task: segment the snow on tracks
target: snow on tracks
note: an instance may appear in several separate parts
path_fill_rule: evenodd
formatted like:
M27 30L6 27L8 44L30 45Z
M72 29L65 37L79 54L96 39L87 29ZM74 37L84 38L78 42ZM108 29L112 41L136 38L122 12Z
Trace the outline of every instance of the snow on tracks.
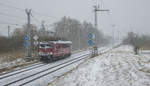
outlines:
M30 86L42 86L47 85L47 84L50 80L54 80L54 77L57 76L63 75L65 73L71 70L81 63L82 62L83 62L85 57L89 56L89 51L85 51L83 52L79 52L81 53L74 54L69 58L59 61L58 61L54 63L46 64L47 65L42 64L38 66L31 69L26 69L20 70L17 72L10 73L6 74L3 76L1 76L0 83L0 85L4 85L17 86L21 85ZM60 71L57 71L58 70Z
M73 54L70 58L66 58L66 59L55 62L54 63L46 64L37 65L37 67L35 64L35 67L22 69L22 70L15 71L11 73L5 74L1 76L0 77L0 84L1 86L6 85L6 86L9 85L15 86L22 85L26 85L28 82L33 81L37 79L45 76L49 74L50 73L52 72L50 71L56 71L56 69L61 68L58 66L62 66L67 63L68 63L69 66L69 62L70 62L74 63L71 61L79 60L79 57L81 61L82 60L81 57L85 57L84 58L87 57L88 53L89 55L89 51L86 51L81 53L75 54ZM35 84L34 86L36 86Z
M92 59L93 60L89 60L83 64L75 70L68 74L49 84L49 86L150 86L150 80L148 76L146 76L144 72L143 72L139 70L143 67L138 63L142 60L140 60L142 57L134 54L132 50L132 47L128 46L122 46L120 47L115 49L109 52L97 57Z

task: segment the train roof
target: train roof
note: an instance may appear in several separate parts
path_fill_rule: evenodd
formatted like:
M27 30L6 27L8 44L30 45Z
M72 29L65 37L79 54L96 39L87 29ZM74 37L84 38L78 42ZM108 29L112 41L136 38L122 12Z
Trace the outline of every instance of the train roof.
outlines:
M49 41L54 43L57 44L55 43L64 44L72 44L72 42L70 41Z
M51 43L58 44L56 43L61 44L72 44L72 42L70 41L51 41L45 42L47 41L43 42L40 42L40 44L44 44Z

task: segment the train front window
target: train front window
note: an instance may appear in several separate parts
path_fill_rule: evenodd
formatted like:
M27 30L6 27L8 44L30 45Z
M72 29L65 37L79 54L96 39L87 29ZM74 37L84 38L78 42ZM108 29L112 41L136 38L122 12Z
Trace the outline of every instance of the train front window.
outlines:
M51 45L49 44L40 44L40 48L51 48Z

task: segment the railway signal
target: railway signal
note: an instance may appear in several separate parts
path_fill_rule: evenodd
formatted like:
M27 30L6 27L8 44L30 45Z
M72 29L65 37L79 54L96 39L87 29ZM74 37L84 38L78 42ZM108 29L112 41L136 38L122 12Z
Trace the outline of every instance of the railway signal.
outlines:
M92 56L95 56L96 55L95 46L95 34L91 33L88 34L89 41L88 39L88 44L93 47L92 52Z
M27 28L27 33L24 39L29 39L24 41L29 45L26 46L25 57L27 59L32 59L30 58L31 56L31 32L30 23L31 9L26 9L25 11L27 15L27 21L28 19Z
M24 38L24 40L29 40L29 36L27 35L25 35Z
M91 40L89 40L88 43L90 46L93 46L93 41Z
M29 39L28 35L25 35L24 38L24 42L25 40L24 45L26 47L26 49L29 45L27 41L29 40Z
M38 40L38 36L36 35L32 38L36 41Z
M98 10L100 12L110 11L106 9L107 10L101 9L98 8L100 7L95 5L94 7L95 19L95 28L98 29L98 25L97 21L98 23L97 18L97 14ZM93 47L93 56L99 55L98 54L98 50L96 42L95 45ZM94 40L96 40L95 38Z

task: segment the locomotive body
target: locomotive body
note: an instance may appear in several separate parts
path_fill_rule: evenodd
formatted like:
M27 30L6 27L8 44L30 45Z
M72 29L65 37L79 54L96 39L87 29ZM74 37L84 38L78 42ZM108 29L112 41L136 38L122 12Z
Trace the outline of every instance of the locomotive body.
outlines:
M61 59L71 55L72 46L72 42L70 41L51 41L47 42L41 42L39 43L38 52L39 56L41 60L48 60L52 61L57 59Z

